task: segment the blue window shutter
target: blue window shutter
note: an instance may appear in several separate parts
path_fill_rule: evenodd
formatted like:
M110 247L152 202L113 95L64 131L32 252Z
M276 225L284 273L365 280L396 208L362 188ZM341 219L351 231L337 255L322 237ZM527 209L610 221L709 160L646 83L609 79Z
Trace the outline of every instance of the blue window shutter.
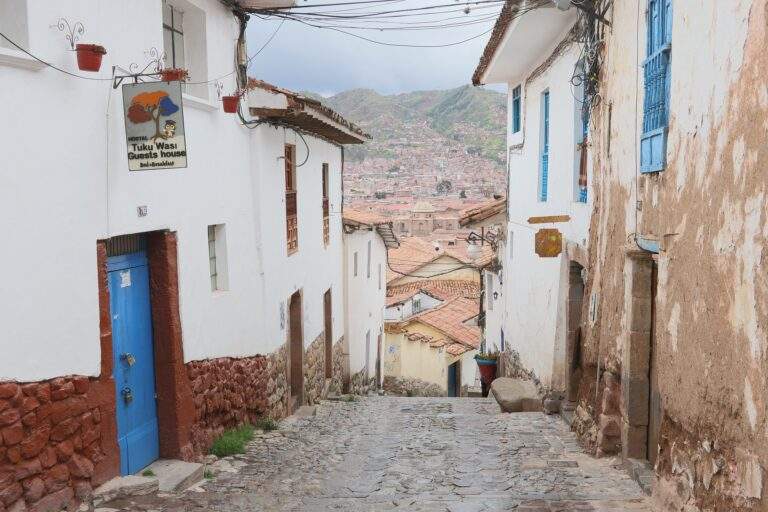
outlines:
M645 94L643 112L643 131L640 143L640 171L644 173L661 171L666 165L666 156L670 79L671 36L672 0L648 0L647 39L647 57L644 63L644 90Z
M518 86L513 89L512 94L512 133L516 133L520 131L521 127L521 86Z
M543 202L547 202L548 182L549 152L549 117L550 113L549 102L549 91L545 91L542 95L542 109L543 115L542 142L541 163L539 189L539 200Z

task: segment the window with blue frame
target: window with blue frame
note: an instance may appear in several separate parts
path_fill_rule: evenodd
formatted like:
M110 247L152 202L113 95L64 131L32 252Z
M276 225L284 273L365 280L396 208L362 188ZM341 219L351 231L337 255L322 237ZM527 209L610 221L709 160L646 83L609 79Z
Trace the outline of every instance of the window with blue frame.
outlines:
M644 173L657 172L664 169L666 161L666 148L669 111L672 8L672 0L648 0L647 21L647 57L644 63L644 83L643 130L640 143L640 171Z
M512 133L516 133L520 131L521 127L521 87L519 85L512 90Z
M549 152L549 138L550 94L548 90L542 93L541 100L541 116L542 120L541 127L541 148L540 157L539 192L538 196L540 202L546 202L548 197Z

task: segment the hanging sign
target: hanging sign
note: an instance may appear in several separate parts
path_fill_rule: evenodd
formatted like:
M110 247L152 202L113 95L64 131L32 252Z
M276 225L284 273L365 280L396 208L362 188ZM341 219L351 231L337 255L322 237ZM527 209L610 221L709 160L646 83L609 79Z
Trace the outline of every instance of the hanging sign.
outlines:
M181 84L177 82L149 82L151 83L124 84L122 88L123 92L124 114L126 132L128 164L131 171L183 168L187 167L187 157L183 116Z
M562 251L562 235L560 231L556 229L548 229L544 228L537 231L535 237L535 251L538 256L543 257L556 257L560 255Z

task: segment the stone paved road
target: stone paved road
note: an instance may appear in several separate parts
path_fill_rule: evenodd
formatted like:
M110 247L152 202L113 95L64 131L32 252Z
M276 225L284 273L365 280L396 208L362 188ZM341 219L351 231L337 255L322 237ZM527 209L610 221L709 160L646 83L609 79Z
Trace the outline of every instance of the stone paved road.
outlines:
M367 397L353 402L323 402L314 417L299 419L279 431L256 438L246 453L222 464L226 469L201 487L178 495L152 496L102 506L125 510L204 511L328 511L341 512L392 511L464 512L497 511L651 511L650 506L635 483L605 460L597 460L583 454L561 419L537 413L501 414L494 400L481 399Z

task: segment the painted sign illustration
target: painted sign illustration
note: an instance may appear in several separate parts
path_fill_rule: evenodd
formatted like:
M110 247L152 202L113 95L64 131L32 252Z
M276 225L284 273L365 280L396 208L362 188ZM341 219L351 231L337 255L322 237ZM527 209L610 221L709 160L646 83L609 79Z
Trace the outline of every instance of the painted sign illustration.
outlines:
M187 158L183 116L181 83L151 82L150 83L124 84L122 88L127 145L128 164L131 171L139 171L161 169L186 168Z

